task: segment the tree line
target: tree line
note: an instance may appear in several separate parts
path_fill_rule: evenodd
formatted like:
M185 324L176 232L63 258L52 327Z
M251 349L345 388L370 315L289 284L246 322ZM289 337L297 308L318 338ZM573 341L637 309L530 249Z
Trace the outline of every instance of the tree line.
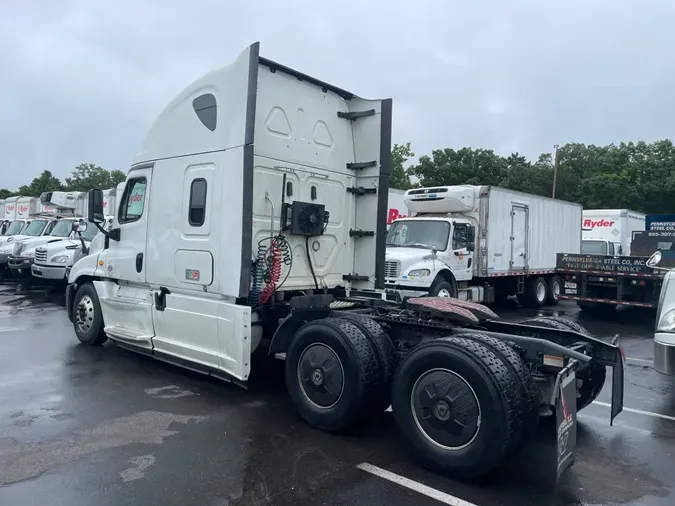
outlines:
M5 188L0 189L0 199L5 199L12 196L40 196L42 192L57 191L74 191L81 192L96 188L101 189L108 189L116 187L119 183L125 181L127 175L121 170L108 170L90 163L82 163L75 167L70 177L65 178L63 182L52 174L50 170L45 170L29 184L20 186L16 192Z
M630 209L648 214L675 213L675 147L672 141L665 139L649 143L645 142L612 144L603 146L569 143L559 147L557 152L558 164L555 198L580 203L586 209ZM555 153L542 153L535 162L517 153L504 157L491 150L466 147L457 150L448 148L433 150L430 156L423 154L415 164L408 161L414 157L410 143L393 145L390 187L407 190L411 187L466 184L477 185L493 185L544 196L552 196Z

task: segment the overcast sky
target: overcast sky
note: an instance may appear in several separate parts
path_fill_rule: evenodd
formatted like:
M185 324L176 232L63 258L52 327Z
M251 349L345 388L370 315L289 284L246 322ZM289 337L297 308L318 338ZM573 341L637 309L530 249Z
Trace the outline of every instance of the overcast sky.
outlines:
M0 187L17 188L47 168L63 179L77 163L86 161L126 171L152 121L170 99L191 82L212 69L227 64L252 41L260 40L262 55L369 98L391 96L394 100L394 143L411 142L417 156L437 148L466 146L491 148L505 155L516 150L533 159L556 144L574 141L599 144L632 140L652 140L675 136L675 2L612 0L527 0L427 1L380 0L325 2L303 0L185 1L169 0L26 0L18 2L0 0Z

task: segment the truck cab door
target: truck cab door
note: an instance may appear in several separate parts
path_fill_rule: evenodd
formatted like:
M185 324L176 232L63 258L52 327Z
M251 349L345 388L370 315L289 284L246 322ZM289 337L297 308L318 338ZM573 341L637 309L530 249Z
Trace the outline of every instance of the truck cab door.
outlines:
M121 199L118 214L119 240L106 239L108 246L99 256L98 271L105 278L95 284L100 301L105 323L105 331L113 337L131 342L150 348L154 330L152 319L153 300L151 291L146 284L146 245L150 188L152 176L152 167L144 167L130 171Z
M469 223L455 222L453 226L452 235L450 241L450 245L451 253L449 257L449 263L451 270L457 281L464 281L472 279L472 269L474 258L473 234L474 229Z

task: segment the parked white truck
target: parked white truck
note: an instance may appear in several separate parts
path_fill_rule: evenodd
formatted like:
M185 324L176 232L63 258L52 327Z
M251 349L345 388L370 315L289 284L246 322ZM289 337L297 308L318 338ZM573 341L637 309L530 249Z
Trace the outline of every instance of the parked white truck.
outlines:
M386 225L391 143L392 100L365 99L259 56L256 42L230 65L204 76L180 93L159 115L129 171L115 224L90 254L74 263L66 290L66 307L80 343L98 346L110 338L120 346L242 385L250 378L252 353L258 348L285 360L286 385L296 409L309 424L328 431L342 430L392 406L394 417L418 459L459 479L486 474L534 435L539 415L557 417L549 469L555 478L574 462L576 411L590 404L605 383L605 366L613 367L612 418L621 411L623 399L623 365L617 340L602 341L564 318L538 318L518 324L502 322L485 306L455 299L426 297L395 304L383 300ZM88 220L100 226L104 220L102 190L89 192Z
M7 259L8 268L16 273L27 274L31 273L31 268L37 248L44 245L56 243L74 235L72 228L73 221L79 221L74 215L77 193L57 191L59 192L44 192L39 199L39 205L42 210L49 210L42 213L39 218L34 219L22 236L14 241L12 250ZM39 223L44 224L44 229L40 235L29 234L32 228L37 228Z
M393 222L388 234L385 267L386 287L403 293L424 291L437 296L491 303L515 294L524 305L537 308L547 303L556 305L561 288L560 277L555 274L556 254L561 251L578 252L580 248L582 206L577 204L490 186L453 186L411 189L407 192L405 201L410 217Z
M634 231L644 231L646 215L635 211L624 209L594 209L583 211L581 254L590 255L631 256L631 243Z

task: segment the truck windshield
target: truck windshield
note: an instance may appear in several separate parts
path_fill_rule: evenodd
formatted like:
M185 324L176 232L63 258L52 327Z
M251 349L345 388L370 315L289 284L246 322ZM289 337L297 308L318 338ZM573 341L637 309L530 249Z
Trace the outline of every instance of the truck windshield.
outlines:
M68 237L72 230L72 220L62 220L58 221L49 235L57 237Z
M581 244L581 254L590 255L607 255L607 243L603 241L587 240L583 240Z
M450 224L445 221L421 220L405 220L407 221L394 222L390 228L387 237L386 245L390 247L406 247L426 249L430 249L434 248L438 251L445 251L447 247L450 230Z
M31 222L23 233L23 235L36 237L41 235L46 227L48 222L44 220L35 220Z
M87 230L82 233L82 236L85 241L91 241L99 232L98 228L92 223L88 223Z
M18 234L21 230L24 224L24 222L20 221L13 221L9 226L6 232L5 233L6 236L10 236Z

